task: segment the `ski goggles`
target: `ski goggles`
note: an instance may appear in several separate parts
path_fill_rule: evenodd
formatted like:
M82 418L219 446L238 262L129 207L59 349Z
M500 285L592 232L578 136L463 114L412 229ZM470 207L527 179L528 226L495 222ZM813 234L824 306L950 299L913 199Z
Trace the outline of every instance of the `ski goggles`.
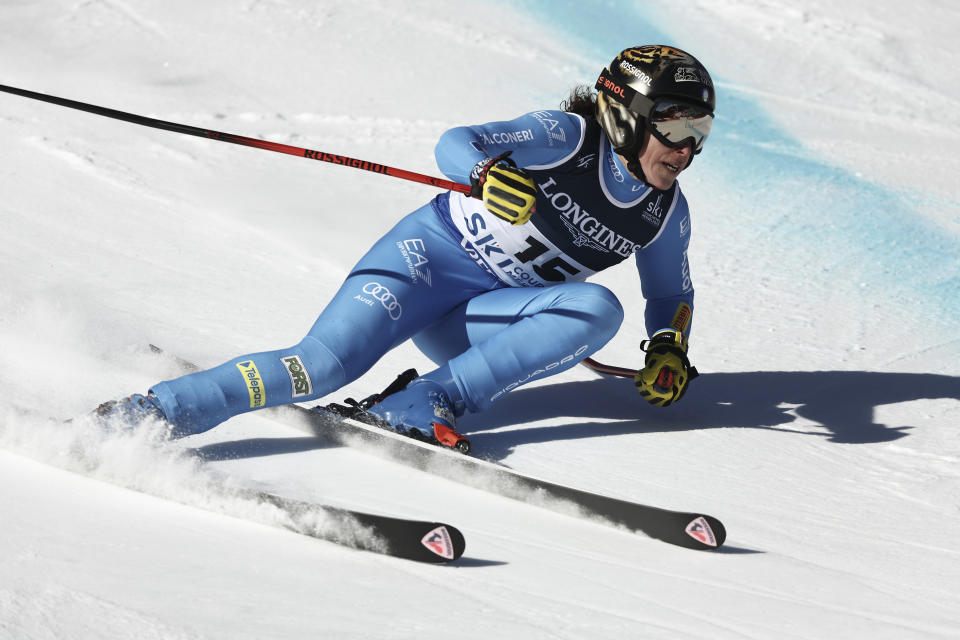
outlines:
M610 78L607 69L596 82L596 89L603 92L621 106L633 113L644 117L647 128L660 142L675 149L691 143L694 154L699 153L712 128L713 115L708 108L673 98L654 100Z
M655 103L646 119L647 127L658 140L669 147L678 148L691 143L694 153L699 153L712 128L713 115L702 107L681 102L680 101L659 101Z

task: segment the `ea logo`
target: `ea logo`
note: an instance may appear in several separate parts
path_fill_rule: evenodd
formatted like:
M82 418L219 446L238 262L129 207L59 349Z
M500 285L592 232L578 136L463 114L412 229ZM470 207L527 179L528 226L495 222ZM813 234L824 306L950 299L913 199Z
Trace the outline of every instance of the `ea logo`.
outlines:
M402 308L396 297L391 293L389 289L376 282L371 282L364 285L362 291L380 302L394 321L399 320L402 315Z

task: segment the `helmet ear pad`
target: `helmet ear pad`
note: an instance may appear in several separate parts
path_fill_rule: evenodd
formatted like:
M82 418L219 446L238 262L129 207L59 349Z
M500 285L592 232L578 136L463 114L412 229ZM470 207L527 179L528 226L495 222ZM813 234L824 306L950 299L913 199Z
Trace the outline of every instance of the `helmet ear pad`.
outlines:
M606 134L615 152L628 158L635 157L643 143L644 119L631 111L624 105L601 93L597 97L597 120Z
M608 97L601 92L597 97L597 119L608 138L615 153L623 157L627 163L627 170L642 182L646 183L647 179L639 162L639 155L645 141L645 119L632 112L624 105Z

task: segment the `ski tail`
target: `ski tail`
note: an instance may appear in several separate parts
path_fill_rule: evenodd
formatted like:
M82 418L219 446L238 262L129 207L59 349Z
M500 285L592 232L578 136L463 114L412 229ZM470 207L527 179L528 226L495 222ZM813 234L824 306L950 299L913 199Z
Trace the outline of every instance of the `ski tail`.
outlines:
M288 517L285 527L297 533L333 542L341 545L415 561L430 563L447 563L460 558L465 550L465 539L460 529L445 523L391 517L283 497L267 492L257 492L253 495L258 500L275 506Z

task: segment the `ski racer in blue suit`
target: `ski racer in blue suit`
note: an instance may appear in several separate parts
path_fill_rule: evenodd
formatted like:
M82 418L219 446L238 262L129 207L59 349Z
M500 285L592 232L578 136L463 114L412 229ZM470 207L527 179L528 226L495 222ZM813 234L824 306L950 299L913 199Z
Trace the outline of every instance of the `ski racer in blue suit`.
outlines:
M217 367L153 385L148 393L100 405L100 416L120 415L133 423L151 415L169 422L174 437L204 432L233 416L253 409L321 398L367 372L383 354L410 338L438 367L367 410L395 430L451 446L463 440L456 431L456 416L481 411L518 386L571 368L606 344L620 328L624 312L614 293L586 278L634 256L645 301L646 359L634 380L647 401L664 407L681 398L695 372L687 357L694 294L687 257L691 228L689 208L676 179L702 148L712 122L715 97L709 73L695 58L676 48L657 45L630 48L620 53L598 78L595 94L584 86L574 90L564 109L536 111L508 121L453 128L442 135L435 149L438 168L452 180L473 186L470 196L448 191L402 219L361 258L303 340L288 348L241 356Z

